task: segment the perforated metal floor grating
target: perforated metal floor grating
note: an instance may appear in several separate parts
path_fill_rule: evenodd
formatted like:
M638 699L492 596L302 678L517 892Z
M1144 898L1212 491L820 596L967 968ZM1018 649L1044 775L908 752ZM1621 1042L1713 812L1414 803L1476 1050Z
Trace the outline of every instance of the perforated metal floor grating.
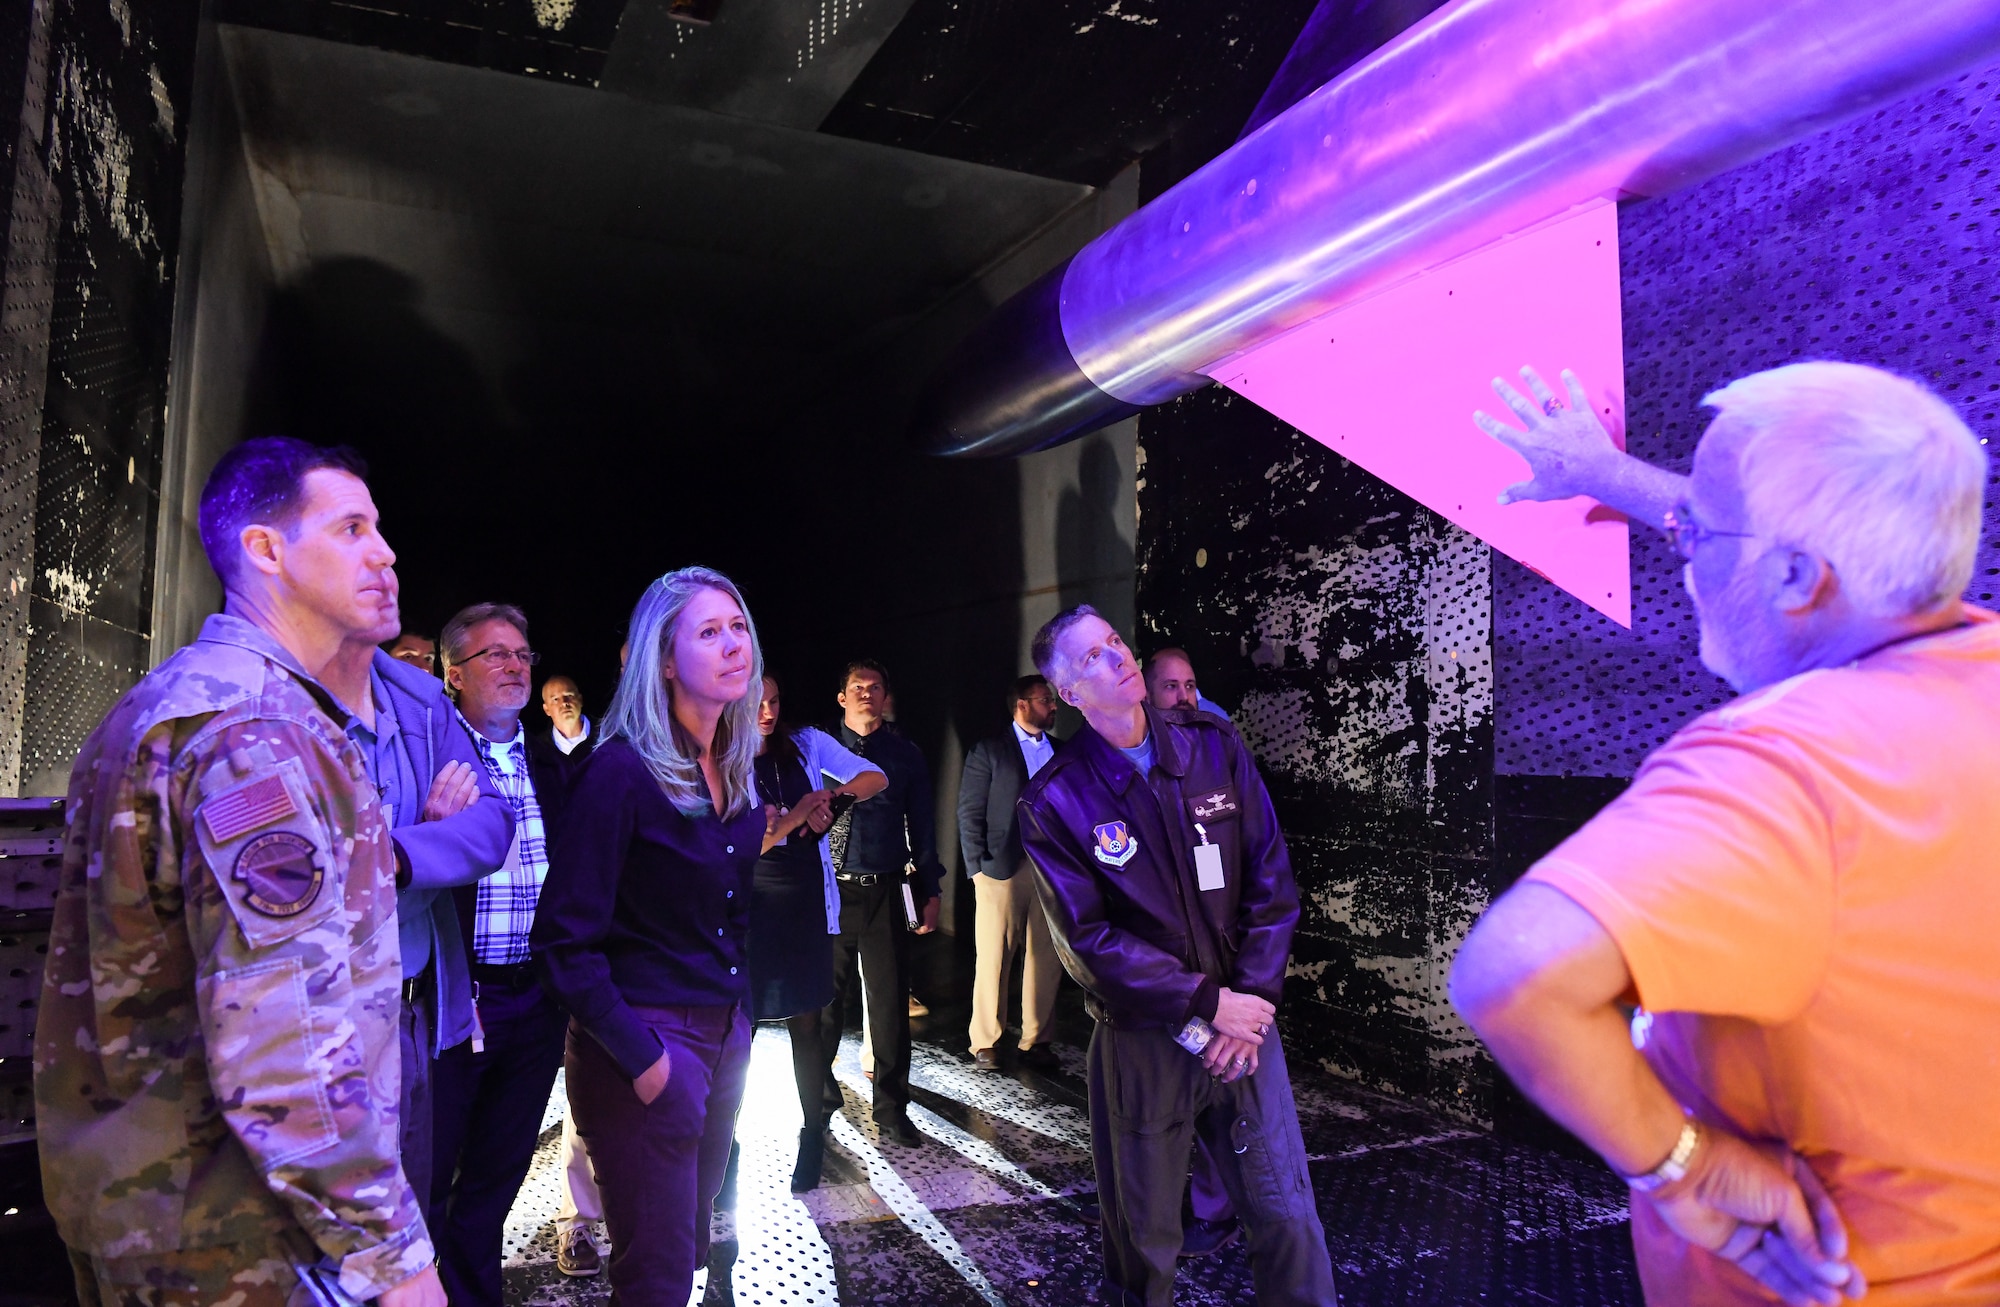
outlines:
M926 1042L914 1047L911 1116L927 1138L923 1147L905 1148L875 1131L854 1035L844 1041L837 1069L848 1103L832 1125L823 1186L803 1196L788 1191L799 1123L787 1037L778 1026L758 1030L738 1137L742 1146L736 1211L713 1220L714 1256L693 1300L711 1307L805 1307L810 1304L1081 1304L1101 1302L1099 1237L1072 1198L1093 1189L1081 1048L1057 1044L1063 1067L1051 1075L978 1073L959 1054ZM1500 1142L1408 1104L1373 1094L1314 1070L1297 1070L1295 1089L1317 1195L1344 1303L1519 1302L1594 1307L1640 1302L1626 1231L1623 1187L1601 1167ZM603 1303L610 1297L604 1279L567 1280L555 1270L556 1214L561 1204L560 1134L566 1100L560 1078L544 1121L543 1139L506 1229L508 1303L549 1307ZM1175 1301L1202 1307L1255 1302L1249 1262L1240 1241L1210 1258L1184 1263Z

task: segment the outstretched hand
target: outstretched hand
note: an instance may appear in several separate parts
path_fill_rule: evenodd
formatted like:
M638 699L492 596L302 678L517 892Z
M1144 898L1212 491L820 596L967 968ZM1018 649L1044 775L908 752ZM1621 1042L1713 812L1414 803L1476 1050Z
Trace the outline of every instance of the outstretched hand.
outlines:
M1803 1159L1781 1146L1759 1147L1720 1130L1705 1127L1687 1176L1649 1195L1659 1215L1674 1232L1691 1243L1731 1261L1795 1307L1817 1304L1832 1307L1844 1295L1859 1299L1867 1290L1862 1273L1847 1259L1848 1238L1832 1198Z
M1535 397L1531 400L1498 376L1491 383L1496 394L1526 426L1525 432L1480 410L1475 412L1472 420L1487 434L1519 454L1529 463L1531 479L1505 488L1498 497L1498 503L1559 500L1584 495L1604 501L1610 497L1609 487L1624 456L1621 442L1598 418L1578 377L1567 368L1560 374L1569 398L1560 400L1532 367L1523 367L1520 374ZM1622 435L1623 414L1613 413L1613 423Z

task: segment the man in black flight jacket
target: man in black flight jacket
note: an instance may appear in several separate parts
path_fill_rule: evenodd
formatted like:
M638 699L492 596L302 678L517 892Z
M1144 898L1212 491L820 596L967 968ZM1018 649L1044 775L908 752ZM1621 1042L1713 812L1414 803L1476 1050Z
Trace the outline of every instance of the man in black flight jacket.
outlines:
M1093 1156L1101 1205L1105 1274L1114 1301L1134 1307L1169 1307L1182 1232L1180 1213L1194 1134L1207 1143L1245 1228L1260 1307L1331 1307L1337 1299L1275 1018L1300 903L1273 806L1246 748L1228 723L1199 709L1152 710L1137 661L1113 628L1085 604L1056 616L1033 639L1034 660L1062 699L1081 710L1087 724L1030 783L1018 806L1024 848L1036 871L1058 951L1096 1018L1087 1065Z

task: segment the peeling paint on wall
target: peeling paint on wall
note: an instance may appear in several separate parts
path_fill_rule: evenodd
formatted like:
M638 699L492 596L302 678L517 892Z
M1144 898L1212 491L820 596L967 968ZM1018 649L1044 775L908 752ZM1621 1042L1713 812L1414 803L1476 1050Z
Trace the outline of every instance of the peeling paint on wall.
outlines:
M1206 390L1142 416L1141 643L1186 645L1206 691L1231 711L1279 805L1304 903L1283 1018L1298 1054L1380 1089L1429 1100L1474 1120L1487 1116L1491 1068L1444 995L1450 959L1490 897L1491 653L1491 561L1488 547L1260 410L1223 392Z
M559 32L575 14L575 0L532 0L535 21L540 28Z
M22 262L24 240L45 242L47 348L40 392L27 607L21 706L0 723L0 742L19 733L18 785L24 793L60 793L77 746L113 701L148 668L157 477L163 450L164 409L184 160L183 125L189 100L199 13L198 1L47 0L47 99L31 99L22 136L37 143L30 162L44 169L50 202L45 231L39 238L17 225L7 236L9 273Z
M99 211L120 239L138 253L157 258L159 243L143 198L133 193L131 182L134 143L121 127L107 75L91 67L77 50L64 50L55 80L55 106L51 116L48 148L50 172L60 174L73 170L91 190ZM87 232L92 210L78 209L79 220Z

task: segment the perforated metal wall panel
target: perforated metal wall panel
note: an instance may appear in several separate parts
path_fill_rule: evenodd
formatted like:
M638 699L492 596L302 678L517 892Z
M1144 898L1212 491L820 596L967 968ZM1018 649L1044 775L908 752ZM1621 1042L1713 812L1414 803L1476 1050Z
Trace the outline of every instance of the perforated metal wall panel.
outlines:
M53 229L59 201L40 154L46 119L50 4L45 0L11 13L5 34L10 48L18 41L20 59L7 61L9 80L0 91L13 98L11 118L0 118L7 154L9 178L4 261L0 261L0 795L16 794L20 781L33 552L34 511L53 298Z
M1619 216L1631 451L1684 472L1707 419L1700 397L1743 374L1803 359L1832 358L1880 365L1924 380L1953 402L1980 436L2000 433L2000 179L1993 175L2000 138L2000 68L1970 75L1673 196L1627 204ZM1694 614L1682 588L1678 558L1655 533L1633 532L1633 628L1627 633L1505 558L1495 564L1496 746L1498 771L1510 775L1630 776L1645 755L1693 717L1730 697L1728 688L1700 665ZM1989 487L1985 540L1970 599L1989 603L2000 590L2000 515Z
M154 530L186 131L198 6L191 0L131 7L55 0L50 10L46 129L38 152L58 201L50 233L53 256L34 506L19 771L22 793L60 793L81 739L148 666Z
M1186 646L1206 694L1231 710L1279 807L1303 901L1283 1019L1297 1054L1361 1081L1483 1120L1490 1112L1484 1057L1444 996L1448 960L1491 894L1491 774L1490 551L1481 543L1243 399L1209 389L1141 417L1139 647Z

